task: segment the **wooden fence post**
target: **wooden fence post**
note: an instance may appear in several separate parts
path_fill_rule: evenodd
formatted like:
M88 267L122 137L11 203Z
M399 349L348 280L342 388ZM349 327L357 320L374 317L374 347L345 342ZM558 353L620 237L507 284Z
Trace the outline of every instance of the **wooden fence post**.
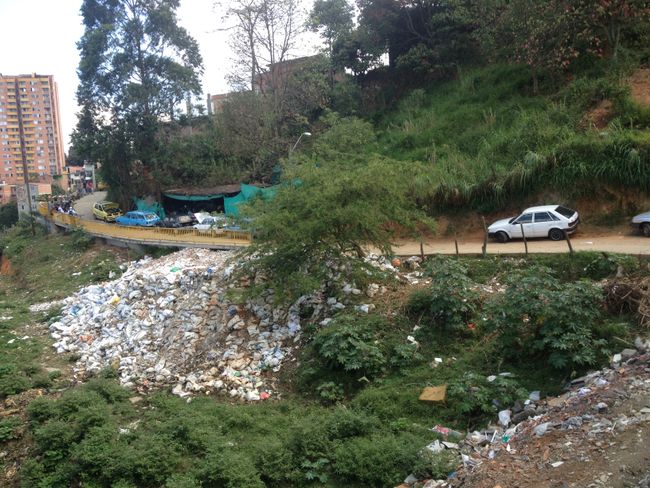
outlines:
M524 243L525 247L525 252L526 258L528 255L528 251L527 240L525 235L524 228L522 223L518 224L520 225L521 230Z
M423 242L424 241L420 240L420 252L421 262L424 263L425 258L423 246Z
M484 230L484 239L482 247L482 255L484 258L486 257L487 249L488 233L485 219L483 216L481 217Z
M455 245L455 250L457 259L459 257L459 253L458 242L456 238L454 241Z
M574 251L572 246L570 238L568 232L565 230L563 230L564 235L565 239L567 242L569 249L570 254L572 255Z

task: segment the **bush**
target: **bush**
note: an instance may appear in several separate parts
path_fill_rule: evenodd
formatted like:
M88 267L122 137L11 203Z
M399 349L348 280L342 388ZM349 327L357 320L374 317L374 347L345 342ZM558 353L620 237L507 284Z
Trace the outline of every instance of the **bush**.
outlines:
M21 424L20 419L16 418L9 418L0 420L0 444L16 438L17 436L17 427Z
M476 312L479 302L480 295L475 289L476 285L467 275L467 268L456 259L443 257L436 257L428 263L426 274L432 278L432 282L428 290L413 292L407 305L407 312L412 317L417 317L420 323L429 330L464 331Z
M354 438L344 441L335 449L334 458L334 470L345 483L359 483L365 486L394 486L400 483L416 463L422 440L408 435L397 435L384 434L375 436Z
M459 457L457 453L451 450L446 450L436 453L425 448L419 452L416 462L412 470L415 475L422 478L443 479L456 469L459 463Z
M70 231L71 243L74 249L82 251L87 249L94 243L94 238L83 230L82 228L75 228Z
M516 380L508 377L498 376L492 381L488 381L484 375L473 373L466 373L461 377L449 383L447 391L447 399L450 408L459 413L476 420L486 416L491 416L501 408L512 405L515 401L527 396L526 391L522 389Z
M322 403L326 404L331 403L335 403L344 399L344 390L343 386L337 383L331 381L322 383L315 389Z
M327 327L319 331L314 338L314 347L317 352L330 368L367 375L373 375L379 373L386 364L386 358L378 340L378 327L385 324L381 317L362 317L351 315L344 315L338 317Z
M585 281L561 283L549 268L534 266L524 270L519 270L510 274L505 281L506 287L505 293L493 295L486 303L487 327L498 332L498 341L505 356L509 358L529 357L533 354L541 354L553 367L558 369L582 367L596 363L599 351L603 350L605 340L597 338L594 332L596 326L602 319L602 307L603 295L600 287Z

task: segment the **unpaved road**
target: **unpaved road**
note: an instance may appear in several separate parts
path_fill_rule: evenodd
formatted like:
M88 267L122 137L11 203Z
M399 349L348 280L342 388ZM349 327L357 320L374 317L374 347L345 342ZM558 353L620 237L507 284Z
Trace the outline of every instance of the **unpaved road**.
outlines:
M575 251L599 251L643 255L650 255L650 238L646 238L639 235L620 233L602 235L602 231L598 233L587 232L580 232L570 239ZM564 253L569 251L566 241L555 242L545 239L533 239L528 241L528 252L533 253ZM92 207L94 203L106 199L106 192L99 191L76 200L74 206L76 211L82 219L93 220ZM423 246L425 254L452 254L456 252L453 238L431 238L424 241ZM526 251L522 240L517 240L504 244L497 243L490 240L486 251L490 254L522 254ZM482 238L473 236L463 237L458 238L459 254L482 254ZM394 253L401 256L420 255L420 241L401 240L393 248Z
M650 239L639 235L628 234L602 235L591 235L580 233L571 238L571 243L575 251L598 251L639 255L650 255ZM555 242L545 239L534 239L528 241L528 253L565 253L569 251L566 241ZM456 253L453 239L426 239L423 244L424 254L452 254ZM523 240L517 240L502 244L489 240L486 251L490 254L522 254L526 252ZM462 239L458 238L458 249L460 254L481 254L483 241L479 239ZM398 241L393 248L394 254L402 256L420 254L420 243L415 241L405 241Z

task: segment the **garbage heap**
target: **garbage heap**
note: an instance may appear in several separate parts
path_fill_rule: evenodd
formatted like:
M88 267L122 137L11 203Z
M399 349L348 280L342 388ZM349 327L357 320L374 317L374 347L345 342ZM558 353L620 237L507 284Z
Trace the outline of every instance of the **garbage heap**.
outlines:
M614 486L631 486L646 487L650 481L650 472L647 465L647 436L650 431L650 342L637 337L633 348L627 348L612 356L610 366L570 381L561 396L543 398L539 391L530 392L529 398L518 401L510 408L499 412L498 421L481 430L464 434L439 425L431 429L443 438L425 447L434 453L452 449L458 454L459 468L443 480L419 479L411 473L398 488L516 488L529 488L575 486L594 488L608 488Z
M231 275L233 267L227 263L234 253L194 249L186 249L156 260L148 258L132 263L119 279L101 284L88 286L65 300L61 318L50 326L51 335L57 340L54 346L59 353L73 353L79 356L75 372L82 376L110 367L117 370L122 385L144 391L153 387L170 386L175 394L182 396L203 392L226 391L232 396L251 401L268 398L273 390L273 377L268 372L279 369L281 362L291 355L293 342L299 338L300 326L299 307L323 303L320 297L303 297L295 304L285 309L274 307L272 291L262 298L239 306L229 300L226 292L235 286ZM324 310L321 305L316 312Z
M200 393L227 392L230 396L250 401L264 400L274 392L274 375L285 361L293 360L292 352L300 341L301 313L308 320L326 326L334 313L348 307L365 314L374 308L373 303L363 303L365 298L384 293L386 288L373 282L364 291L342 281L340 272L332 270L331 281L338 283L342 296L326 296L324 284L320 292L301 297L289 307L276 307L273 290L268 289L258 298L238 304L229 299L228 290L251 284L232 277L236 254L198 249L186 249L158 259L145 258L131 264L120 278L101 284L88 286L64 300L61 318L49 326L57 352L78 354L74 373L82 378L108 367L117 370L122 385L144 392L152 388L171 387L173 393L183 397ZM377 270L397 274L397 270L384 258L372 254L365 261ZM416 280L416 273L399 277L402 281Z

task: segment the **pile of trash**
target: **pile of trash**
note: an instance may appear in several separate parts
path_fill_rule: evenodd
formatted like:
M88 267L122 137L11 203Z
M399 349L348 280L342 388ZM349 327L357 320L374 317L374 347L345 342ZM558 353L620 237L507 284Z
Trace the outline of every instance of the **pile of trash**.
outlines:
M620 463L608 456L607 450L615 447L622 454L635 452L631 442L636 439L644 446L646 437L650 431L650 342L637 338L634 348L627 348L612 357L610 367L573 380L568 384L565 393L557 397L542 398L539 391L530 392L529 398L516 403L510 408L499 412L497 422L482 430L465 434L438 426L431 429L442 435L443 441L436 441L425 447L435 453L450 449L458 454L459 468L445 480L419 480L410 474L400 487L431 488L459 487L494 488L553 486L569 486L562 484L566 479L581 482L570 486L606 487L615 479L621 480L623 468L629 469L631 484L634 477L650 475L644 467L645 458L639 457L641 473L629 458L625 461L630 464L620 469ZM610 471L614 468L622 472L614 474Z
M274 373L279 370L283 362L294 359L292 353L300 339L301 311L308 314L307 320L318 320L325 326L331 320L328 316L356 301L355 310L368 313L375 305L359 303L360 295L371 297L386 290L383 286L372 284L363 292L350 284L342 283L343 296L327 297L321 292L302 297L289 307L275 307L273 291L269 289L258 298L242 304L233 303L227 291L243 285L233 277L232 252L221 252L199 249L186 249L158 259L145 258L130 264L122 276L112 281L86 287L64 300L61 317L50 325L50 332L55 341L54 346L59 353L73 353L79 357L74 372L82 377L110 367L116 370L123 385L143 392L152 388L171 387L173 393L183 397L198 393L227 392L230 396L250 401L264 400L274 394ZM379 266L379 259L370 260Z

